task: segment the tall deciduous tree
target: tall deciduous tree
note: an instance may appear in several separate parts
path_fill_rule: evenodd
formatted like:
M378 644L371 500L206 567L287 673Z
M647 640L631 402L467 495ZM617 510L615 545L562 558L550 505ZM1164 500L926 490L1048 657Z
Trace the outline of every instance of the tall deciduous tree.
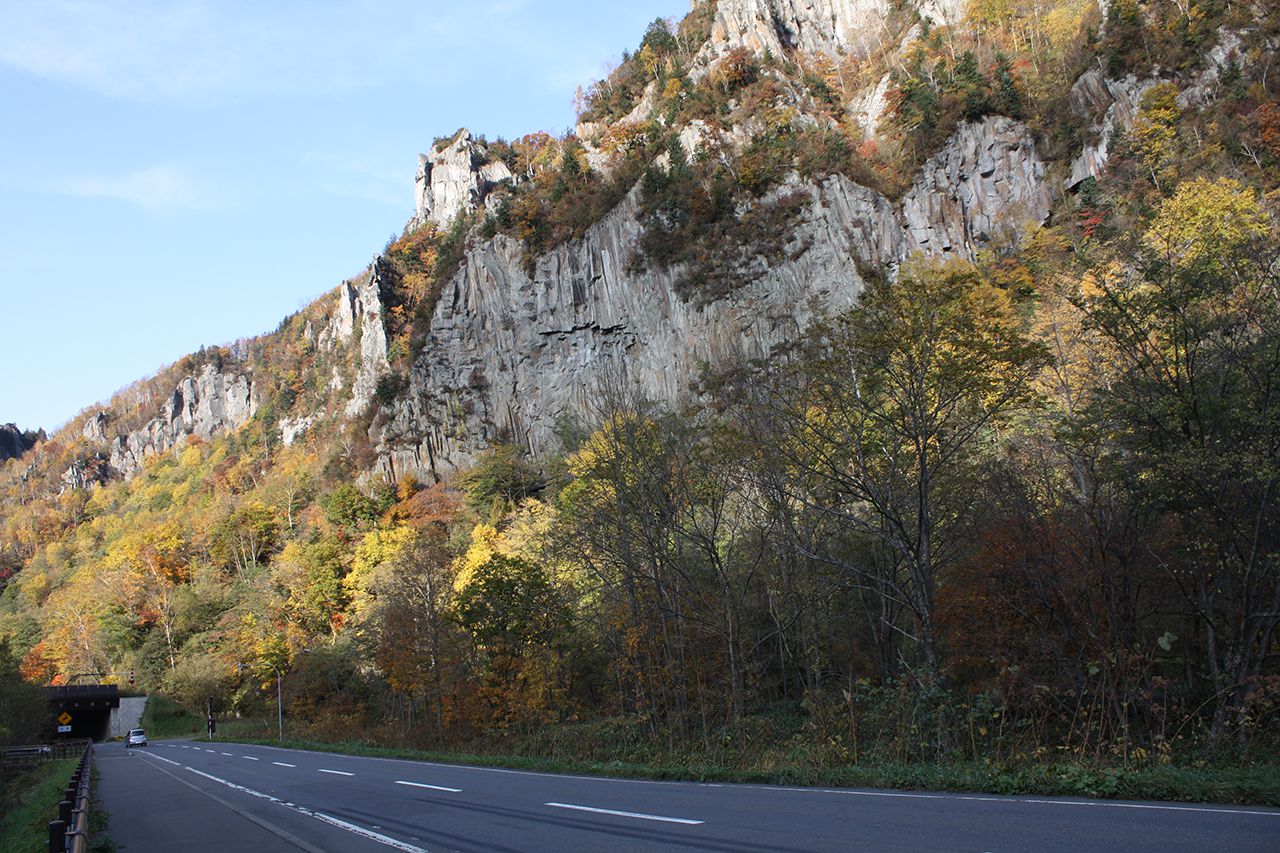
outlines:
M1218 700L1213 731L1224 734L1233 714L1243 715L1280 625L1280 513L1276 512L1280 482L1280 286L1274 236L1253 192L1231 179L1196 179L1181 186L1161 207L1143 239L1147 254L1139 268L1102 277L1098 291L1082 304L1121 371L1100 396L1094 415L1108 428L1120 452L1114 458L1114 472L1141 502L1178 520L1182 548L1164 561L1168 579L1180 592L1200 645L1206 674Z
M974 493L971 476L985 439L1000 419L1029 399L1031 382L1045 359L1042 348L1027 337L1010 295L987 281L974 266L964 262L917 259L905 265L897 282L875 281L868 286L858 307L835 323L802 366L804 393L783 400L795 430L780 446L823 496L819 504L811 490L805 499L881 543L892 566L887 570L835 557L867 583L906 606L914 616L914 634L926 668L937 671L940 657L934 622L934 602L939 581L962 554Z

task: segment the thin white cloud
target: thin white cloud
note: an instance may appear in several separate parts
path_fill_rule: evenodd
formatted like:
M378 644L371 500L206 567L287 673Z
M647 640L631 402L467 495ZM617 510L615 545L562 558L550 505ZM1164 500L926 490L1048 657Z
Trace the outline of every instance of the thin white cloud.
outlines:
M329 94L429 73L439 75L439 65L422 61L428 53L464 49L469 42L464 36L493 11L523 5L499 0L469 4L465 17L456 3L304 2L298 0L252 3L235 0L42 0L4 4L0 11L0 63L19 71L119 98L144 101L231 100L259 94Z
M195 177L184 167L172 164L159 164L116 175L88 175L54 180L32 187L37 190L86 199L98 199L118 201L139 207L154 213L165 213L179 211L213 211L227 208L231 201L225 191Z

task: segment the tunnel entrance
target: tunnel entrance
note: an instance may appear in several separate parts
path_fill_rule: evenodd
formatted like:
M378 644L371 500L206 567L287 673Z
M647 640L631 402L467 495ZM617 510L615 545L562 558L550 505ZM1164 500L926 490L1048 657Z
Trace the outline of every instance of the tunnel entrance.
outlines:
M91 738L96 741L105 740L108 736L112 712L120 703L117 685L72 685L45 688L53 713L56 739L76 739Z

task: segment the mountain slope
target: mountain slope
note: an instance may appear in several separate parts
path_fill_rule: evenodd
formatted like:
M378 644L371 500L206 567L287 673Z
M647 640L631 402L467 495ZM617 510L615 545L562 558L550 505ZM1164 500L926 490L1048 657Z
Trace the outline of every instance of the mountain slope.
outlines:
M980 760L995 709L1025 721L991 739L997 755L1158 753L1175 717L1209 749L1229 732L1266 741L1276 615L1275 440L1274 199L1280 184L1280 115L1270 61L1280 40L1280 17L1264 3L1060 0L724 0L696 3L681 23L656 21L615 70L580 93L580 121L572 134L491 141L461 128L421 155L408 225L361 273L260 337L198 352L86 412L3 471L0 625L34 680L125 670L184 699L220 695L228 708L253 713L271 667L298 673L297 709L325 736L358 716L388 739L460 737L482 730L524 731L581 714L629 714L677 739L771 701L803 704L827 762L859 754L855 719L875 720L874 748ZM923 738L911 707L927 708L939 737Z

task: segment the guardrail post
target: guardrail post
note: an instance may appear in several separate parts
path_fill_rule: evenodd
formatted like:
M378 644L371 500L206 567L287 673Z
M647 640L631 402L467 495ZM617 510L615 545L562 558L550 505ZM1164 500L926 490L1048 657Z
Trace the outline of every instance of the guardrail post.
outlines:
M65 825L70 825L72 817L72 801L64 799L58 805L59 818Z
M66 844L66 833L67 823L61 820L56 820L49 823L48 827L49 835L49 853L64 853Z

